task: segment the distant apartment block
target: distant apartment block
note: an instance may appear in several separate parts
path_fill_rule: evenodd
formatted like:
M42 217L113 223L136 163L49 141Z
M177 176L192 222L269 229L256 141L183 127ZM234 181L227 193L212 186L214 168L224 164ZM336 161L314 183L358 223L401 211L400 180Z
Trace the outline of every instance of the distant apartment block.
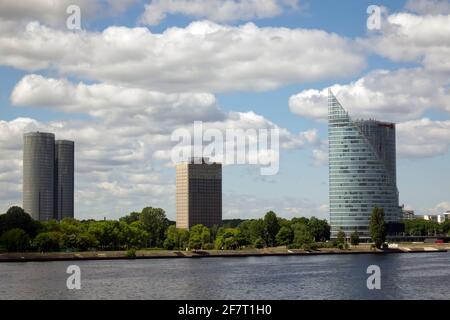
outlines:
M405 208L403 204L401 207L402 212L402 216L403 220L412 220L416 218L414 211L414 210L405 209Z
M34 132L24 134L23 165L23 206L25 211L31 215L34 220L47 221L52 219L61 220L66 217L74 217L74 142L65 140L55 141L55 135L51 133Z
M430 215L432 214L416 216L416 218L425 220L427 221L431 221L436 222L440 224L446 222L444 221L448 221L450 218L450 211L447 211L441 214L433 215Z
M354 121L330 91L328 99L329 147L329 190L331 237L335 238L341 228L347 235L356 230L362 238L369 238L369 223L372 211L374 207L384 208L385 222L398 222L403 218L399 205L396 181L396 156L395 125L391 123L381 122L373 120L362 120Z
M177 228L188 229L197 224L202 224L208 227L216 225L221 225L222 221L222 165L218 163L207 163L208 159L201 159L198 161L192 158L189 162L176 164L176 224Z

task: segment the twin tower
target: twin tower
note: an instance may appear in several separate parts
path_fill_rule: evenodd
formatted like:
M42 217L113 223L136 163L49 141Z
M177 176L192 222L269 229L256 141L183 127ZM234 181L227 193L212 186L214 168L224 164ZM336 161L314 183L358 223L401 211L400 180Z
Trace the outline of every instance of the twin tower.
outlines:
M31 215L33 219L43 221L54 219L59 221L67 217L74 218L74 142L65 140L55 140L55 135L51 133L32 132L24 134L23 165L23 206L25 211Z

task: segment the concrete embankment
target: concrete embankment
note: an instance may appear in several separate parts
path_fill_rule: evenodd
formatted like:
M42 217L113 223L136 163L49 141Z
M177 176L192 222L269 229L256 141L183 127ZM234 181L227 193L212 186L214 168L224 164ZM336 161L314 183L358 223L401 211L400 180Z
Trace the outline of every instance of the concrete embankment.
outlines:
M0 254L0 262L34 262L57 261L99 260L149 259L186 258L202 258L225 257L252 257L275 256L300 256L323 255L356 254L383 254L406 253L438 253L447 252L447 247L435 247L425 246L421 247L413 246L402 246L397 248L381 250L372 250L366 247L343 250L335 249L324 249L309 251L294 249L290 250L283 248L236 250L208 250L186 251L145 250L137 251L135 257L128 256L126 251L81 252L66 252L44 253L26 252L28 253L4 253Z

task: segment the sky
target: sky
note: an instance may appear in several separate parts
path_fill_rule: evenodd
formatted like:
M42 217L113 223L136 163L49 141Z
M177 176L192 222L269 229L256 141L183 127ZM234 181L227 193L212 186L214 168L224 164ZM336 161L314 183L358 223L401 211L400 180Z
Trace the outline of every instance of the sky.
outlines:
M278 129L280 133L280 166L277 175L262 176L258 165L226 165L223 169L223 218L258 218L271 209L282 217L313 216L328 219L327 112L327 88L331 89L353 118L373 118L397 123L397 177L400 203L420 214L436 214L450 209L450 1L440 0L371 1L293 0L63 0L59 1L37 0L18 1L0 0L0 212L5 212L11 205L22 205L22 133L36 130L54 132L57 138L74 140L76 144L75 201L75 217L79 219L115 219L148 206L164 208L169 219L175 219L175 170L170 155L175 143L170 139L174 130L192 127L194 121L201 121L208 127L224 131L228 128ZM81 30L72 30L67 27L67 6L77 4L81 13ZM379 7L379 24L370 29L374 16L366 11L371 4Z

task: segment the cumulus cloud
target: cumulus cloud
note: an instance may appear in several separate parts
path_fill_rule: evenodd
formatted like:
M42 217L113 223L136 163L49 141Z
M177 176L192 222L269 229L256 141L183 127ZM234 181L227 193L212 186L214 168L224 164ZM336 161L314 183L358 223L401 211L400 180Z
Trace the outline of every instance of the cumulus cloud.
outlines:
M428 71L422 68L414 69L401 69L393 71L383 70L376 70L357 80L345 85L336 84L330 87L341 103L353 118L376 118L387 121L402 121L416 119L424 114L424 112L432 108L450 112L450 81L446 73ZM292 112L302 116L324 121L327 117L327 103L328 87L321 90L308 89L290 97L289 106Z
M76 175L77 187L76 200L79 207L77 211L80 217L92 217L92 211L110 217L117 217L125 212L138 209L149 203L167 208L172 217L174 209L174 185L173 168L168 173L164 166L173 166L170 156L172 149L177 142L171 140L171 131L181 128L192 130L193 120L203 121L205 128L213 128L224 132L227 128L242 129L277 129L280 133L280 147L286 149L299 149L314 145L318 142L317 130L312 129L304 132L294 133L253 112L225 112L220 109L213 94L205 93L193 93L173 94L105 84L86 84L82 82L75 84L66 79L45 78L39 75L26 75L16 86L11 95L11 100L14 105L36 108L49 108L65 113L76 113L89 116L85 120L80 120L41 122L34 120L21 118L11 121L1 121L0 126L0 149L7 151L4 161L0 161L0 172L11 172L0 176L4 190L0 199L0 205L8 200L13 192L16 198L20 195L17 187L21 182L21 164L22 134L27 131L53 131L59 139L68 139L76 141Z
M450 120L440 121L434 121L427 118L423 118L418 120L413 120L397 124L397 136L398 134L397 152L400 157L407 158L415 158L432 157L446 154L450 149Z
M441 71L445 70L450 71L450 38L450 14L420 15L400 12L388 16L381 26L381 33L359 40L359 42L373 52L386 57L395 61L417 62L423 64L424 67L431 70Z
M35 22L20 26L10 25L0 21L0 64L31 71L46 69L55 70L63 75L73 75L90 80L141 88L170 92L192 91L203 92L212 92L240 90L262 90L273 89L286 84L309 82L331 77L345 77L359 72L365 64L365 59L362 53L354 49L350 40L337 35L318 30L259 27L251 23L239 26L225 26L205 21L192 23L184 28L171 27L162 33L153 33L145 28L110 27L99 33L86 31L75 33L52 29Z
M405 5L405 8L411 11L416 13L425 15L429 14L433 15L446 14L450 14L450 3L446 0L408 0Z
M227 22L266 18L274 17L281 14L285 10L291 10L299 8L298 0L153 0L145 6L145 10L140 19L141 24L156 25L166 18L167 14L179 14L198 19L206 19L217 22Z
M111 14L116 14L124 11L130 5L137 0L122 0L118 1L110 0L59 0L55 1L47 0L38 0L16 1L0 0L0 19L12 21L39 21L47 25L55 27L64 27L69 16L67 12L67 8L72 5L80 6L81 15L82 19L92 19L93 17L104 16Z
M320 219L329 219L328 205L316 203L316 202L306 198L295 197L297 198L289 197L273 198L261 197L251 194L224 193L224 203L230 204L224 209L224 219L241 218L243 210L246 214L246 219L260 219L267 211L275 211L280 216L289 219L296 217L304 216L308 218L314 216Z
M177 93L169 94L136 88L130 88L102 83L87 85L82 82L74 84L65 79L55 79L33 74L24 77L15 87L11 95L11 101L13 105L20 106L47 107L61 112L84 113L103 120L109 125L117 124L123 126L127 125L149 131L162 131L166 129L171 130L175 126L196 120L203 121L223 120L225 116L223 112L219 110L215 96L208 93Z

